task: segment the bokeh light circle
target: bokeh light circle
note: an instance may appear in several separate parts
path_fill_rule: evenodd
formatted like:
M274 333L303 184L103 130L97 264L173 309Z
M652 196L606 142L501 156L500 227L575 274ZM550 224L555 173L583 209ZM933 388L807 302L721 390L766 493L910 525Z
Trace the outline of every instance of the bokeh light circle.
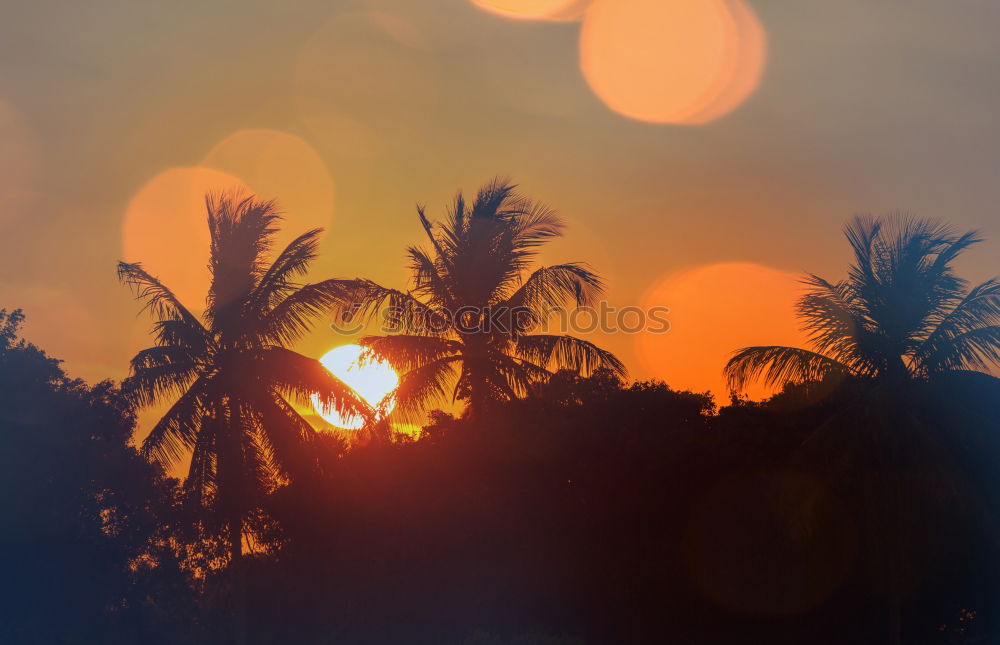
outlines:
M312 228L329 228L333 214L335 194L334 183L322 158L311 145L299 136L281 131L268 129L247 129L234 132L215 144L201 161L200 166L222 171L240 178L259 198L276 200L284 219L276 239L276 251L299 235Z
M717 89L707 97L699 109L688 116L686 122L690 124L700 124L712 121L734 110L750 96L759 84L765 67L767 51L766 35L762 26L752 8L742 0L724 0L730 11L733 30L732 41L727 49L727 59L726 66L720 75Z
M728 392L722 372L733 351L746 346L769 345L808 346L806 336L799 328L794 305L803 292L799 275L752 263L721 263L702 266L670 275L654 284L642 298L643 307L669 307L670 330L665 333L644 332L635 336L636 352L645 373L673 385L699 391L711 390L720 404L727 401ZM772 389L757 383L748 388L747 395L760 399L773 393Z
M470 0L474 5L490 13L509 18L536 20L574 20L580 17L589 1L573 0Z
M765 60L764 32L751 9L741 0L595 0L586 13L580 35L580 63L583 74L591 88L608 107L625 116L645 122L684 124L706 123L736 108L753 90L759 81Z

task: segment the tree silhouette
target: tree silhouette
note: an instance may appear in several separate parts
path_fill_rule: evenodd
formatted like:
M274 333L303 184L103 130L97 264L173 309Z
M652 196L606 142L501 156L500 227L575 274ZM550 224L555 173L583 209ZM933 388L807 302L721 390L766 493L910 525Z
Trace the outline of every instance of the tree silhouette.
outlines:
M0 643L47 643L80 641L110 643L141 642L145 643L190 642L195 631L186 594L172 594L166 583L182 573L172 562L158 556L173 535L175 485L158 466L141 457L130 443L135 425L135 414L118 387L109 380L92 385L68 377L57 360L21 336L22 311L0 309L0 486L6 493L0 496L0 562L4 574L4 600L0 605ZM169 602L181 619L168 625L152 621L150 609Z
M952 264L959 254L981 240L974 231L958 235L947 226L897 215L880 220L865 215L854 219L844 230L855 256L846 280L833 283L810 273L804 281L809 290L798 302L798 312L814 350L770 345L738 349L724 368L731 387L740 391L748 382L761 378L769 385L851 376L900 380L923 378L955 370L985 370L990 363L1000 363L1000 283L994 278L969 289L967 281L954 274Z
M980 241L975 233L954 234L947 226L897 215L882 219L856 217L845 229L855 257L846 280L833 283L811 274L804 281L810 287L797 306L814 350L776 346L749 347L738 350L725 367L733 389L740 389L749 381L762 377L770 385L826 381L824 397L834 404L830 416L818 426L796 455L797 463L827 474L844 497L851 500L863 529L863 541L871 558L868 570L888 602L890 643L901 643L901 607L904 591L934 523L926 521L931 508L953 505L974 497L954 456L962 439L947 436L953 423L943 422L925 404L954 386L956 379L1000 362L1000 282L991 279L972 288L953 272L952 263L963 250ZM808 519L816 501L806 495L797 500L801 514ZM842 381L842 387L828 387Z
M431 251L412 246L407 250L413 288L407 293L361 280L350 284L354 299L341 305L357 315L373 318L381 311L396 334L364 337L360 342L373 355L386 359L403 373L395 396L397 410L405 416L419 413L427 403L448 398L468 402L468 414L475 416L493 402L518 398L534 383L548 379L554 366L589 372L603 367L622 377L627 370L617 357L589 342L566 334L531 334L553 309L570 301L579 307L592 304L604 289L600 277L581 262L537 268L525 278L540 245L560 235L565 225L553 211L518 194L508 181L497 179L481 188L471 205L458 193L444 224L433 225L419 206L417 214L431 246Z
M189 452L192 458L184 487L201 508L212 508L226 528L231 565L241 561L245 516L275 477L297 477L309 468L306 447L315 432L288 400L308 405L312 395L346 415L370 416L368 405L317 361L286 348L309 328L309 318L326 311L340 298L341 282L331 280L305 285L298 283L315 257L321 229L312 229L293 240L269 266L266 261L281 218L274 203L234 193L206 196L211 245L211 284L202 323L166 286L137 264L118 263L119 280L129 285L155 319L156 346L141 351L131 360L131 374L123 386L136 406L147 406L163 400L177 399L141 444L142 453L168 466Z

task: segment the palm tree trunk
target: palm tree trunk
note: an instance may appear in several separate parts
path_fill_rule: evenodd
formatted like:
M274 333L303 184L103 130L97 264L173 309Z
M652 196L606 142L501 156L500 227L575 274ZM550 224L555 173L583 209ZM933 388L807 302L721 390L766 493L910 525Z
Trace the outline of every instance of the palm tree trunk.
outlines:
M468 412L468 417L477 422L482 416L485 405L484 386L478 383L474 383L471 388Z
M485 350L474 344L474 348L465 359L469 372L469 403L467 411L468 419L477 420L482 417L489 398L488 381L485 375L486 369L484 356Z
M884 556L886 561L888 613L888 645L901 645L902 617L902 598L904 553L906 546L905 541L903 495L903 484L898 471L899 459L897 453L898 447L891 438L891 434L899 427L905 427L896 414L891 414L883 420L880 435L882 442L878 449L882 453L880 460L882 468L889 471L887 486L889 495L887 507L882 510L883 521L887 521L887 531L882 532L885 537Z
M245 565L242 552L242 526L243 522L241 514L237 510L229 521L230 577L232 583L233 621L233 639L234 645L245 645L247 639L246 618L246 604L247 598Z
M227 417L229 422L224 442L225 450L220 451L218 464L220 492L224 517L228 517L229 574L231 590L232 641L234 645L245 645L247 633L246 626L246 574L242 548L245 500L243 498L243 463L240 410L230 399Z

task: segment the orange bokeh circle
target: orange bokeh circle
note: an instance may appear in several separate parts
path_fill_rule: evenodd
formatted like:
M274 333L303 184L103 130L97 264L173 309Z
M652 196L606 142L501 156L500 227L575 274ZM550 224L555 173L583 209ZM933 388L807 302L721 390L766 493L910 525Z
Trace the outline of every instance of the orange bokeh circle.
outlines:
M539 20L575 20L581 16L587 3L580 0L471 0L474 5L488 12L509 18Z
M234 132L215 144L203 158L199 166L218 170L239 178L260 199L275 199L284 219L275 240L276 251L299 235L312 228L329 228L334 212L335 189L333 180L324 161L311 145L298 136L278 130L262 129L247 129Z
M766 35L755 13L743 0L724 0L728 7L732 18L733 40L729 48L726 66L720 77L718 91L707 97L699 109L687 117L687 123L698 124L710 122L734 110L748 98L760 83L766 61L767 47Z
M645 122L685 124L705 123L728 113L744 101L758 84L765 61L766 38L754 12L741 0L594 0L586 14L580 36L580 63L583 74L591 88L606 105L622 115Z
M672 386L699 391L711 390L719 403L726 402L728 393L722 371L733 351L746 346L775 345L807 346L807 338L799 328L794 305L803 291L798 275L751 263L720 263L697 267L668 276L655 283L644 295L642 301L644 307L669 307L670 330L660 334L645 332L635 337L637 354L645 374L664 380ZM746 391L753 399L770 395L774 390L755 383Z

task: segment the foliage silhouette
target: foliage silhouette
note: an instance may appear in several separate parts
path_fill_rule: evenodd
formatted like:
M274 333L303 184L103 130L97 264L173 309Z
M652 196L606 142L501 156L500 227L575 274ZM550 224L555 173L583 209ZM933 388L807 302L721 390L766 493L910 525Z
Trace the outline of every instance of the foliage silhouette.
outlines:
M707 395L674 391L660 383L622 384L602 373L587 378L562 371L521 400L498 403L484 419L436 415L420 440L391 445L371 444L343 455L317 486L293 484L270 495L268 510L281 528L274 545L281 556L258 569L257 589L282 589L279 606L262 598L253 610L264 643L292 631L305 642L461 643L476 631L515 641L518 634L559 634L591 644L672 642L711 643L884 643L886 598L869 576L872 563L887 557L897 545L866 539L859 517L864 511L864 492L829 467L843 458L838 444L811 445L807 460L801 452L835 410L851 401L847 391L801 407L782 400L715 408ZM980 504L938 504L947 491L925 486L908 488L907 525L923 532L921 549L910 549L909 599L903 615L909 643L939 643L937 628L961 607L986 607L995 589L995 543L982 523L996 505L995 476L986 455L998 456L995 378L924 390L922 418L933 419L953 441L948 457L957 458ZM906 457L912 467L931 470L942 456L917 452ZM803 515L802 497L809 497L809 516Z
M256 533L255 556L246 560L248 643L302 643L461 645L470 642L560 642L599 645L660 642L814 644L884 643L885 595L871 584L872 563L885 559L898 545L867 538L861 521L869 479L841 476L843 445L816 440L818 428L831 423L827 437L851 437L858 419L834 413L857 402L846 383L819 397L790 390L767 402L737 401L717 411L708 395L674 391L659 382L624 385L606 370L585 377L567 369L534 386L524 399L498 403L484 419L435 414L420 440L352 446L316 440L311 447L320 472L276 485L260 502L270 521ZM121 395L92 404L91 388L64 387L49 358L29 359L30 352L12 351L0 355L0 457L5 461L3 499L5 595L4 642L219 643L229 635L227 569L210 569L199 578L183 558L216 557L215 543L201 544L177 521L172 484L124 442L132 423L115 421L127 407ZM908 527L920 533L920 549L908 548L908 600L901 615L908 643L949 643L968 634L953 625L960 609L976 611L975 630L987 642L998 633L995 606L997 567L995 535L988 526L999 510L994 463L1000 455L1000 384L992 377L962 372L950 379L921 381L913 412L947 440L944 453L912 452L901 457L915 471L935 471L943 462L955 465L965 479L960 503L941 504L952 492L904 478ZM104 532L102 518L114 519L115 530Z
M482 187L470 205L459 192L450 208L446 222L434 226L419 206L418 216L432 249L408 248L413 287L407 293L362 280L343 285L353 296L340 304L343 314L373 318L380 314L396 334L364 337L360 343L374 355L385 359L403 373L395 397L398 414L414 418L428 406L448 399L468 401L468 412L474 416L490 403L522 397L534 383L548 379L554 366L589 372L603 367L623 377L627 370L617 357L589 342L569 335L531 334L553 309L570 301L578 306L593 304L603 291L601 278L583 263L570 263L538 268L525 278L540 245L561 234L564 224L552 211L516 193L515 186L500 178Z
M182 583L179 594L173 583L184 575L163 552L178 521L174 483L129 445L135 421L131 408L116 386L106 381L90 387L65 375L57 361L20 337L21 312L0 310L0 569L4 572L0 595L0 642L9 643L103 642L108 643L172 643L199 636L194 600ZM169 610L169 620L159 620Z
M157 346L140 353L122 390L106 382L91 387L66 377L58 362L20 338L21 312L0 312L0 565L0 642L214 643L243 638L250 643L460 645L475 643L770 643L774 645L885 643L887 615L891 637L920 645L995 641L1000 629L996 607L1000 504L995 465L1000 456L1000 379L968 369L988 364L996 300L991 282L968 291L948 266L956 253L972 242L938 227L900 221L871 234L873 286L851 304L865 332L834 331L823 355L845 367L801 373L767 402L738 398L718 409L708 394L677 391L660 382L624 383L613 362L554 359L510 396L490 389L483 397L489 412L454 417L437 410L418 437L346 444L332 435L310 432L293 413L275 419L265 407L327 387L327 401L373 414L310 362L285 348L307 329L308 317L366 294L364 315L397 301L404 323L442 310L431 291L390 292L365 281L333 280L303 287L297 283L315 252L316 231L302 236L268 266L263 259L277 221L273 205L248 198L210 198L213 283L202 321L138 265L122 265L119 270L155 314ZM131 447L135 406L178 398L141 451ZM185 488L165 476L163 467L189 450L197 455ZM472 223L436 229L421 215L432 241L442 246ZM413 334L411 357L419 363L424 340L462 341L446 333ZM547 299L576 298L576 288L550 277ZM425 260L471 264L474 258L435 250ZM507 193L498 210L529 210ZM749 377L782 372L764 360ZM232 526L249 535L246 558ZM511 273L510 295L527 286Z
M798 383L814 397L830 397L837 402L796 454L795 462L830 478L843 497L850 500L862 528L863 552L872 556L867 569L874 584L873 592L888 599L889 643L902 640L902 604L914 572L912 564L927 547L925 538L934 532L933 522L927 522L927 505L948 506L976 496L954 452L957 439L947 435L951 425L931 413L925 402L974 376L962 376L966 370L982 370L1000 361L1000 282L991 279L972 288L953 272L952 263L965 250L980 240L975 233L955 234L946 226L896 215L880 220L859 216L845 229L855 257L847 279L834 284L812 274L804 282L810 287L797 306L815 351L785 347L749 347L737 351L726 366L727 377L736 389L761 376L768 384ZM814 498L793 494L799 517L809 518Z
M846 280L833 283L811 273L804 281L809 290L798 303L798 311L815 350L776 346L747 347L737 351L725 368L731 386L739 391L748 382L762 377L769 385L851 376L890 379L924 378L949 371L968 369L982 370L1000 362L1000 281L992 279L969 289L967 281L955 275L951 264L965 250L982 240L973 231L959 235L943 224L896 215L881 219L857 216L844 230L855 256Z
M307 475L310 469L308 445L316 434L287 399L308 405L312 396L345 415L371 416L370 408L352 389L328 372L319 362L286 348L309 328L309 319L326 311L341 295L341 282L331 280L305 285L299 283L316 255L320 229L310 230L296 238L268 265L267 258L281 218L273 202L233 193L206 197L211 244L211 284L202 323L162 283L137 264L120 263L117 272L155 318L156 345L135 355L124 390L138 407L176 398L175 402L142 443L143 453L166 465L191 452L191 463L184 486L199 507L211 507L227 528L231 562L237 563L242 556L245 518L277 479Z

